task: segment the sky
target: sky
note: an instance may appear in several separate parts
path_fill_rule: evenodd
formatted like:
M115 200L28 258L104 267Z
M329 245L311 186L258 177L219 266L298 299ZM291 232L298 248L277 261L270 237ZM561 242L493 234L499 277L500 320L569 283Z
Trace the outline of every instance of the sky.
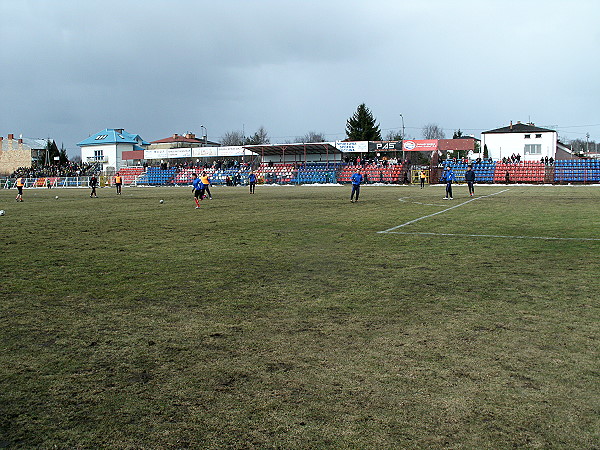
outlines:
M273 143L292 142L311 131L324 134L328 141L344 139L346 121L364 102L378 121L384 137L405 127L406 137L420 139L425 124L438 124L450 139L455 129L479 137L481 132L521 121L557 130L562 141L577 139L600 141L600 26L600 2L596 0L363 0L223 0L217 1L167 0L0 0L0 136L52 138L72 156L80 154L77 143L106 128L123 128L149 142L189 131L218 142L225 133L238 130L250 135L263 125Z

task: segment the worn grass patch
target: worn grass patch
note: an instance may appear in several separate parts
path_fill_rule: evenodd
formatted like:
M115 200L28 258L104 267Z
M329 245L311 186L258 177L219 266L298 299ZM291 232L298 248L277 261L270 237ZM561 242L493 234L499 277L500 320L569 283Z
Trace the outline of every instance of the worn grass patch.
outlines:
M244 188L214 187L213 198L196 211L188 188L129 188L118 198L111 189L99 189L99 199L90 199L86 190L25 190L24 203L14 203L14 191L1 190L0 245L0 444L5 447L114 448L392 447L483 448L532 447L595 448L600 440L600 398L598 360L600 297L598 241L562 241L376 233L468 200L460 186L452 203L442 201L443 187L364 187L359 204L351 204L347 187L259 187L252 197ZM506 193L484 198L402 228L407 232L546 237L600 238L600 191L598 187L511 187ZM505 188L479 185L477 195L489 195Z

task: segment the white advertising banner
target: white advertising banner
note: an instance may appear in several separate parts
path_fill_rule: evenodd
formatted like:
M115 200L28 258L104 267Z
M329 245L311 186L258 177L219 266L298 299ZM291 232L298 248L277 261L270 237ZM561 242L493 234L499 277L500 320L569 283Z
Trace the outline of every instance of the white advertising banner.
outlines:
M211 157L219 155L217 154L218 147L195 147L197 148L192 148L192 157Z
M144 159L164 159L168 158L168 150L166 149L155 149L153 150L144 150Z
M192 148L192 157L227 157L244 156L254 155L254 153L248 150L241 146L224 146L220 147L208 147Z
M242 146L225 146L221 147L218 147L218 152L219 156L227 156L231 157L234 156L253 155L254 153L249 150L244 149Z
M180 148L176 149L168 149L168 158L186 158L191 157L191 148Z
M344 153L359 152L364 152L364 153L368 152L368 141L351 141L353 142L336 141L335 146L338 150Z

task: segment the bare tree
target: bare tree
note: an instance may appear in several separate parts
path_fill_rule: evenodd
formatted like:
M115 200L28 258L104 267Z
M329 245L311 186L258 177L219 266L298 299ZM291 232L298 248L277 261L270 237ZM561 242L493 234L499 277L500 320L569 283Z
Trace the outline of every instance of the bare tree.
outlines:
M296 142L299 143L310 143L325 142L325 137L323 133L320 133L311 131L306 134L302 136L296 137Z
M266 130L262 125L252 136L247 138L245 142L246 145L255 145L268 144L270 143L270 139Z
M392 130L388 132L385 138L385 140L392 141L402 141L402 134L400 131L396 131Z
M245 137L242 131L233 131L227 132L221 137L221 142L223 146L239 146L245 144Z
M422 128L423 138L428 140L431 139L444 139L445 135L443 129L438 125L434 123L430 123L426 125Z

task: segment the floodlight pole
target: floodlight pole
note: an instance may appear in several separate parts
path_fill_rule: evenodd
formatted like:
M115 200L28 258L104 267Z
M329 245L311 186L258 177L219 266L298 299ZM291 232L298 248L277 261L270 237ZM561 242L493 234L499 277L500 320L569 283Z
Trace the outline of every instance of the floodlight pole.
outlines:
M201 129L204 129L204 143L206 147L207 144L207 130L205 126L201 125Z
M402 158L402 162L404 162L404 148L405 132L405 128L403 114L400 114L400 116L402 120Z

